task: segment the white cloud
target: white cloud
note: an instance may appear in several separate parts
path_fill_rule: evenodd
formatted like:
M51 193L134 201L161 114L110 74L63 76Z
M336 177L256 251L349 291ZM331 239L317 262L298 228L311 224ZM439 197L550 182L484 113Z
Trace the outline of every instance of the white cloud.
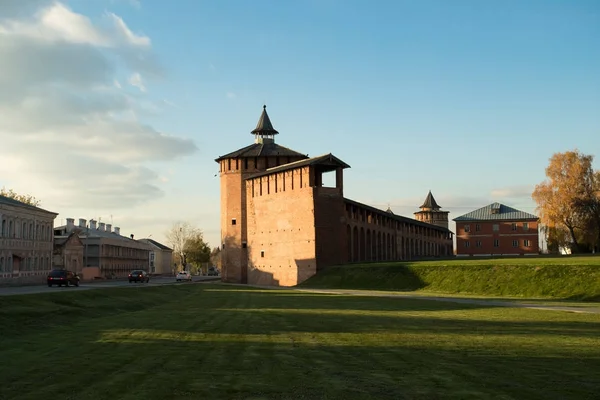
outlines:
M141 7L141 1L139 0L128 0L128 3L135 8L140 9Z
M141 1L139 0L111 0L111 3L125 3L137 9L141 9L142 5Z
M120 88L129 75L129 82L144 92L151 81L145 78L161 76L162 70L152 51L150 38L133 32L119 16L108 13L96 21L73 11L60 2L9 0L0 0L0 134L0 175L2 183L32 194L57 208L60 213L63 208L110 209L126 209L163 196L164 178L150 167L155 161L170 162L198 150L191 140L163 133L142 122L146 114L158 112L164 105L163 100L154 101L144 93L130 94Z
M146 36L142 36L134 34L128 27L125 23L122 18L112 13L108 13L109 17L112 18L117 33L116 37L123 39L128 43L135 46L150 46L151 44L150 38Z
M137 87L140 91L145 92L146 88L143 82L143 80L140 74L136 72L137 73L132 74L129 79L128 81L132 86Z
M166 99L163 99L163 103L169 106L174 107L179 107L175 103Z
M231 92L227 92L226 95L226 97L230 99L234 99L238 97L237 96L235 93Z
M516 185L507 187L495 189L491 191L491 196L499 201L506 197L511 199L516 198L527 198L531 199L531 196L534 189L531 185Z
M95 26L88 17L74 12L65 5L59 2L55 2L37 11L32 19L6 19L0 22L0 34L10 37L16 37L21 38L26 37L41 42L64 42L76 44L84 44L102 47L114 48L122 46L133 46L148 47L152 44L148 36L138 35L132 32L120 17L112 13L105 14L109 23L107 26Z

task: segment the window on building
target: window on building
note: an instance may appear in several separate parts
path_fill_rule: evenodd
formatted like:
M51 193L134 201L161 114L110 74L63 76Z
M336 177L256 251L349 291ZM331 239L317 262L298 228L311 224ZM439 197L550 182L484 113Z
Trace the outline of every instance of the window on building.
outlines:
M530 247L530 241L526 239L523 242L524 247Z
M231 221L231 225L236 225L237 223L236 219L234 217Z
M512 245L513 243L513 247L518 247L518 240L513 240Z
M464 226L464 231L466 232L470 232L470 224L469 226L468 224Z
M266 252L262 251L261 252L261 257L264 257L264 253Z
M523 225L523 230L526 231L529 229L528 223L526 222L524 222Z
M465 247L468 248L470 247L470 242L469 241L465 241Z
M481 247L482 245L480 240L476 241L476 247Z
M247 248L247 242L242 242L242 248Z
M499 230L499 224L493 224L493 230L494 232L498 232Z
M480 224L476 224L475 227L476 232L479 232L481 230L481 226Z
M499 247L499 239L495 239L494 242L494 247Z
M517 223L512 223L511 225L511 229L514 231L518 230L517 229Z

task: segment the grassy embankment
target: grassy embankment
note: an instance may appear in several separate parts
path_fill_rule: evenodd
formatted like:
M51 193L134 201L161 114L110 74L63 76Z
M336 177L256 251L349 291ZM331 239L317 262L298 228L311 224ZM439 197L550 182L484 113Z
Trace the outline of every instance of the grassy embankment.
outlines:
M471 259L394 263L361 264L330 267L303 283L298 287L311 288L361 289L367 290L407 291L433 293L496 296L538 299L543 298L595 301L600 301L600 257L566 257L544 258Z
M118 399L122 400L231 399L552 399L596 399L600 385L600 315L502 308L411 299L398 299L306 293L288 290L263 290L214 284L196 284L133 289L122 288L30 295L0 297L0 399Z

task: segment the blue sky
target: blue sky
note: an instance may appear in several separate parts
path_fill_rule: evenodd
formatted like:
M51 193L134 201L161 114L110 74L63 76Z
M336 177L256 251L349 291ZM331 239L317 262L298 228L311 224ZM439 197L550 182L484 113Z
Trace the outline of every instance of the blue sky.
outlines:
M146 160L145 166L166 176L157 188L163 193L133 206L107 208L65 207L59 218L75 213L121 216L123 230L162 239L170 220L187 219L202 229L213 247L219 242L219 185L214 158L252 143L252 131L265 104L277 131L277 143L312 156L331 152L352 166L345 174L345 196L408 216L417 210L429 190L453 218L496 201L530 212L536 211L529 194L544 177L544 170L552 153L575 149L598 156L600 149L600 1L354 1L318 0L290 2L256 1L71 0L63 4L99 25L107 11L118 15L133 33L150 38L156 68L144 75L146 100L161 110L140 115L140 121L166 133L193 140L198 150L165 161ZM147 214L160 210L169 209L152 223ZM131 68L114 73L123 82ZM137 212L145 218L131 219Z

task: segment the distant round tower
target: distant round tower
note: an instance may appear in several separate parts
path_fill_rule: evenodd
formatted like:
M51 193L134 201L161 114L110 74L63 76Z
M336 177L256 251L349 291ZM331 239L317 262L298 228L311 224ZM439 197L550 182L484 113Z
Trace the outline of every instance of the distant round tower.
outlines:
M221 256L222 268L221 275L224 282L247 283L248 255L247 251L246 190L245 181L248 176L266 169L308 158L306 155L276 144L274 136L280 133L274 129L266 110L266 104L255 129L251 131L255 138L254 143L235 151L222 156L215 160L220 166L221 206Z
M424 222L438 226L448 229L448 217L449 211L441 211L439 206L432 195L430 190L423 204L419 208L422 210L414 213L416 220Z

